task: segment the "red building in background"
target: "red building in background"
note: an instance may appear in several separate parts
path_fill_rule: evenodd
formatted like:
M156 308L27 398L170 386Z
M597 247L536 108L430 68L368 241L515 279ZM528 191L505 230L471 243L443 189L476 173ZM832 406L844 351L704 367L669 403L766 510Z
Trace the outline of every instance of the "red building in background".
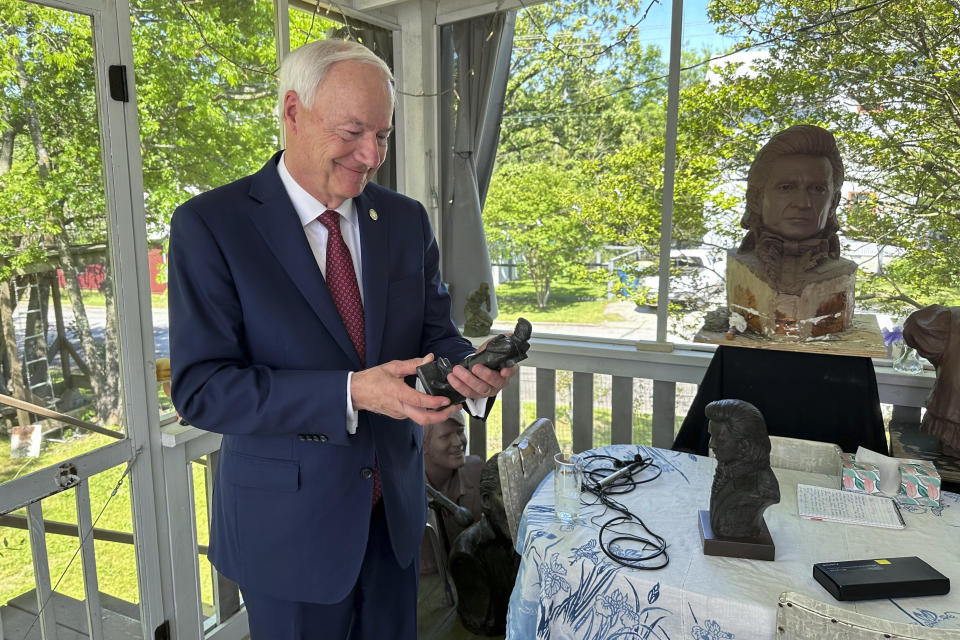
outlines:
M165 270L163 266L166 256L160 248L153 248L149 250L148 258L150 278L150 288L151 294L165 294L167 287L167 283L158 281L158 274ZM87 265L84 271L78 275L79 284L81 289L92 290L100 290L105 277L105 268L103 264L96 263ZM65 286L65 278L62 270L58 270L58 279L61 287Z

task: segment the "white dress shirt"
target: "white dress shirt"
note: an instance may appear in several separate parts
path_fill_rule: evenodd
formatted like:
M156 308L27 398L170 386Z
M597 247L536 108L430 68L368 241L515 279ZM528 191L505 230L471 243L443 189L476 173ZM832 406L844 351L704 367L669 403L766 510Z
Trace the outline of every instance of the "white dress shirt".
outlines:
M284 152L278 164L278 173L296 212L300 219L309 245L322 274L326 278L326 251L328 230L317 218L329 208L310 194L294 180L285 165ZM335 210L341 215L340 224L341 234L351 256L362 302L363 296L360 236L356 212L353 199L347 199ZM352 434L356 432L358 421L358 412L353 408L350 388L353 372L348 372L345 391L346 399L346 430Z

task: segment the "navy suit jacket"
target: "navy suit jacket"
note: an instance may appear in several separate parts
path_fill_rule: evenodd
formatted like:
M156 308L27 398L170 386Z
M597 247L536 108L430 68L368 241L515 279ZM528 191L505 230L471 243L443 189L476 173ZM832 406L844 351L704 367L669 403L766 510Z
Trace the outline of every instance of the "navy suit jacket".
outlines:
M169 271L170 340L173 402L183 417L197 427L223 434L213 498L209 558L219 571L242 586L279 599L327 603L338 602L348 595L358 576L368 536L373 481L369 476L376 457L382 478L384 507L393 551L400 566L407 566L416 556L426 521L421 426L360 410L357 434L349 435L345 429L347 372L362 368L277 171L278 152L258 173L196 197L179 207L171 221ZM438 249L425 210L418 202L371 183L355 201L360 230L367 366L434 353L457 362L474 351L450 320L450 297L440 278Z

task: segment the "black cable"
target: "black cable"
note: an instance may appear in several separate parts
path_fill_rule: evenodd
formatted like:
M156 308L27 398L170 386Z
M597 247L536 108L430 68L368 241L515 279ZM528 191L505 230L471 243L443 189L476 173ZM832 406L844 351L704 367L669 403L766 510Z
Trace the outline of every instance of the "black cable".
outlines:
M638 452L630 459L625 460L602 454L583 455L584 472L583 489L597 497L596 502L586 504L600 504L619 513L601 525L598 535L599 546L606 556L619 565L637 570L656 570L666 567L669 563L668 546L664 538L654 532L635 514L612 497L633 491L637 486L651 482L661 476L662 470L651 458L645 458ZM626 525L641 528L641 532L626 532L615 528ZM626 467L630 469L612 481L604 482L606 478L620 471ZM609 462L608 466L596 466L598 462ZM656 472L641 477L648 469ZM605 539L607 533L615 536ZM619 547L617 551L613 550L614 544Z

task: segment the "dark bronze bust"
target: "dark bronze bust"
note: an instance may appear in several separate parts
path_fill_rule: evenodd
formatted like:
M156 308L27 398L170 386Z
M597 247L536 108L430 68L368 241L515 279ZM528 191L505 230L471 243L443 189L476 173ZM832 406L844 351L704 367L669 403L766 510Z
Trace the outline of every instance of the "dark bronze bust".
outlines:
M496 371L510 367L527 358L532 327L526 319L518 318L513 334L501 334L489 340L484 349L465 358L460 364L468 370L478 363ZM425 392L431 395L448 397L454 404L463 402L465 398L448 384L447 378L455 366L447 359L442 357L434 361L417 367L417 376Z
M715 535L736 538L754 537L760 535L763 528L763 514L767 507L780 501L779 485L770 465L771 444L763 416L753 404L740 400L725 399L712 402L706 406L705 413L709 421L710 447L716 453L717 465L711 492L710 509L710 526Z
M481 518L456 538L449 560L450 572L457 590L457 610L463 626L472 633L482 635L501 635L505 632L507 608L519 567L520 557L514 550L503 503L498 466L498 452L485 463L480 478Z

